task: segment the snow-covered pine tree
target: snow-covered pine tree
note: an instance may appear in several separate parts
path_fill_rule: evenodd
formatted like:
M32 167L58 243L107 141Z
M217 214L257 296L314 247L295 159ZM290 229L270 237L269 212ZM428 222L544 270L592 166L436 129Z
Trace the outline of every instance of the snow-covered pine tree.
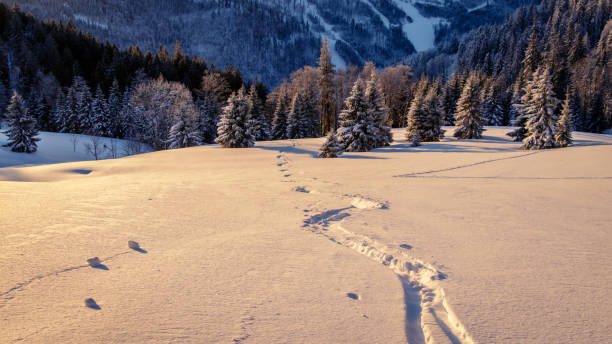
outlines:
M195 104L199 111L199 116L198 125L200 138L202 139L202 143L213 143L217 135L217 120L218 122L217 106L216 102L209 96L205 96L205 97L197 100Z
M526 127L528 131L527 136L523 141L523 149L543 149L554 148L558 146L555 137L557 130L557 117L555 114L555 110L559 102L554 93L549 69L538 68L533 76L532 86L529 90L523 97L523 104L527 118Z
M287 128L286 137L290 139L296 139L310 137L312 132L312 122L308 111L310 107L308 103L309 100L304 90L299 90L295 95L291 104L291 108L287 120Z
M373 149L375 145L377 129L373 119L368 110L368 105L365 98L363 81L359 78L354 84L350 95L345 102L345 109L341 111L339 118L339 125L338 134L339 140L346 152L365 152Z
M365 94L365 99L367 106L369 115L373 120L376 131L374 141L374 148L389 146L393 139L391 130L388 124L388 110L385 104L385 100L378 82L378 76L375 68L373 69L366 87Z
M421 130L419 132L420 140L424 142L436 142L441 140L444 136L445 131L441 128L444 123L444 113L441 107L440 102L441 84L439 79L436 79L429 87L424 99L424 105L425 115Z
M557 124L558 129L555 135L555 139L558 144L562 147L566 147L572 144L573 142L572 134L573 122L572 120L573 116L571 104L571 96L569 90L566 94L566 98L563 104L561 116Z
M462 74L457 72L447 81L447 82L444 88L441 101L441 105L445 115L445 125L454 125L454 115L456 108L457 103L461 95L462 81Z
M513 92L510 112L511 124L517 128L505 134L513 138L513 140L517 142L521 142L526 136L527 132L526 125L527 117L523 107L521 103L521 100L524 95L523 91L531 87L531 81L528 81L522 90L520 87L519 79L513 86Z
M337 135L334 131L330 131L326 138L326 139L319 152L319 157L324 158L335 158L342 153L343 149L342 145L338 141Z
M255 136L257 141L269 139L270 135L268 126L263 109L262 103L258 95L257 90L256 83L252 83L254 84L250 88L249 93L247 97L249 105L249 109L251 118L257 122L255 130Z
M37 142L41 140L36 137L38 133L36 121L31 117L22 97L15 91L14 92L7 109L8 113L6 114L7 120L8 130L4 132L8 137L8 142L6 146L11 148L12 152L18 152L33 153L37 151Z
M228 104L224 109L217 127L217 137L215 141L226 148L246 148L251 147L255 144L254 129L250 127L249 108L248 102L244 93L244 87L237 93L232 94L228 100Z
M184 116L178 118L176 123L170 128L169 136L167 141L169 149L176 149L190 147L199 145L202 143L202 139L197 124Z
M112 119L109 112L109 107L101 88L98 86L94 95L92 99L91 106L91 127L90 132L92 135L106 137L113 137Z
M91 119L91 93L85 80L79 76L75 76L72 84L68 91L66 103L69 116L68 119L68 130L65 132L76 133L88 133L93 126Z
M482 100L482 112L484 117L486 121L486 125L493 126L499 126L503 125L503 118L504 114L503 109L497 98L497 94L495 88L495 87L492 83L487 88L483 88L481 96Z
M276 100L276 106L275 111L273 116L272 129L271 135L273 139L280 140L287 138L287 127L289 100L287 92L285 87L281 87L281 88Z
M455 115L455 124L456 128L453 136L460 139L478 139L482 137L482 132L484 131L480 100L480 81L478 75L471 73L464 87L461 98L459 99Z
M122 103L123 101L118 81L115 79L113 82L109 92L108 103L108 115L110 119L111 137L124 137L124 131L122 128L124 125L121 119L121 114L123 105Z
M30 99L27 103L27 107L30 111L30 115L34 118L37 124L39 130L48 131L53 131L54 127L54 122L52 116L51 116L49 107L42 94L38 92L31 94Z
M419 141L420 143L421 132L425 118L427 114L425 110L425 106L426 86L423 82L420 86L416 91L413 99L408 110L406 128L406 140L411 141L415 136L419 135Z

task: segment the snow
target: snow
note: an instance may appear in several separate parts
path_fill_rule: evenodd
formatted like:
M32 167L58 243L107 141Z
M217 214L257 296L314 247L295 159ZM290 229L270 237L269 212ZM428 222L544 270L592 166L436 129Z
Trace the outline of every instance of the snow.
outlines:
M387 29L390 28L390 23L388 19L374 6L372 4L369 0L362 0L363 3L370 7L370 8L380 19L383 23Z
M0 130L0 168L13 166L18 166L48 164L55 164L69 162L94 160L93 156L86 149L85 145L91 142L91 136L44 132L40 132L38 136L41 140L38 144L38 151L31 154L11 152L10 147L3 147L7 142L7 136L2 133L5 130ZM107 147L107 151L102 156L102 158L112 158L111 148L114 144L117 148L116 153L117 157L122 157L126 155L125 149L125 145L128 141L116 139L105 138L101 138L101 145ZM76 150L73 144L73 138L77 139ZM144 151L149 152L151 149L143 145Z
M504 135L510 128L487 128L483 140L457 140L450 138L416 147L402 140L404 131L394 130L397 143L366 153L346 153L336 159L315 158L324 139L258 142L254 148L235 149L207 146L139 155L128 158L38 166L0 168L0 277L0 338L28 343L81 342L332 343L422 343L426 342L481 343L612 343L610 252L612 187L611 164L612 138L606 135L575 133L575 147L526 153ZM87 259L98 256L106 269L88 267ZM94 298L99 310L84 307L86 298ZM128 240L138 241L141 251L129 249Z
M472 8L468 9L468 12L472 12L484 8L489 5L493 4L493 1L491 0L485 0L484 2L479 5Z
M344 60L338 53L335 47L336 42L340 39L334 29L332 25L326 22L324 18L319 14L317 7L313 4L308 2L304 5L306 5L306 9L304 17L311 25L315 25L315 23L312 23L308 17L308 13L319 20L319 24L324 28L324 32L320 34L323 38L328 40L329 48L332 54L332 63L338 68L346 68L347 64Z
M412 42L417 52L425 51L434 47L435 43L435 26L440 23L441 19L439 18L427 18L423 16L413 4L407 0L393 0L394 4L413 20L411 23L407 19L402 25L403 31L408 39Z

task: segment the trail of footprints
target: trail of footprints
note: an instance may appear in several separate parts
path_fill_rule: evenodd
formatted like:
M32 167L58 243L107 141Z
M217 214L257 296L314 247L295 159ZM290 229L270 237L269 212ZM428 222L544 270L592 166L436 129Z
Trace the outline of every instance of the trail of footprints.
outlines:
M302 185L293 188L293 191L309 195L318 194L339 198L347 202L345 207L336 209L303 209L305 218L301 229L320 235L337 244L351 249L387 267L397 274L404 285L404 290L415 290L420 296L420 334L407 334L410 340L429 344L442 342L468 344L475 343L466 328L460 321L448 303L443 289L440 285L440 281L446 279L447 275L434 266L412 257L408 253L413 247L407 244L402 244L396 247L390 247L366 236L354 233L343 226L344 219L361 212L383 210L389 207L389 203L358 195L339 195L331 193L321 193ZM282 153L276 157L285 173L290 173L290 162L286 154ZM346 296L356 301L360 300L360 295L347 291Z
M2 297L0 304L0 309L4 307L7 302L15 298L15 294L28 286L34 282L53 276L89 267L101 270L110 270L104 263L112 260L122 255L128 254L132 251L124 251L102 259L98 257L90 258L86 260L87 264L85 264L63 268L46 274L41 274L33 277L25 281L20 282L13 287L0 293L0 297ZM93 298L87 298L85 301L85 306L91 309L100 310L101 308ZM141 248L137 242L133 241L128 241L128 247L132 250L141 253L147 253L147 251Z

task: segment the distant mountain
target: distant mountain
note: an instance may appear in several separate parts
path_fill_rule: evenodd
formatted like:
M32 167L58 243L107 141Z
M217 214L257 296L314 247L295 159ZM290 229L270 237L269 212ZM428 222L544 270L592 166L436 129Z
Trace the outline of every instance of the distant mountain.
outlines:
M107 39L121 46L138 45L144 49L156 50L161 43L170 49L176 40L181 41L184 52L200 56L219 67L226 65L237 65L248 78L258 77L269 84L274 84L294 70L304 65L316 63L322 38L327 38L334 53L334 63L340 67L350 64L360 65L370 60L382 66L391 64L412 53L432 48L439 41L467 31L484 23L498 20L527 0L283 0L144 0L136 1L116 0L94 1L70 0L5 0L7 4L17 3L23 10L30 11L38 17L65 21L72 20L78 28L92 32L98 38Z

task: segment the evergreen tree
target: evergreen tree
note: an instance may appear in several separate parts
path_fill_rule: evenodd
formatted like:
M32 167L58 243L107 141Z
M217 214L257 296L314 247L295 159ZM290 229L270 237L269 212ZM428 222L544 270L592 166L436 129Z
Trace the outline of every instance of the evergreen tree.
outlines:
M281 87L281 91L278 95L276 101L276 106L275 111L273 117L272 128L272 132L271 134L273 139L280 140L287 138L287 122L288 118L287 110L289 106L289 101L287 93L285 89Z
M365 99L368 109L368 114L373 120L376 131L374 148L389 146L393 139L390 127L389 127L387 122L388 114L388 110L385 104L384 97L378 83L376 70L374 69L371 74L365 92Z
M255 130L255 134L256 140L265 140L269 139L270 135L269 131L268 124L265 117L262 104L257 91L256 83L253 83L249 91L247 99L248 99L250 115L257 123Z
M482 100L482 112L486 122L486 125L493 126L499 126L503 125L503 118L504 116L503 109L496 96L495 86L492 83L490 86L484 89L481 96Z
M113 137L113 122L109 112L109 106L100 87L97 88L91 103L91 109L92 127L90 131L94 136Z
M37 142L41 140L36 137L38 133L36 122L30 115L22 97L15 91L10 101L7 111L7 118L8 130L4 132L8 137L8 142L6 146L11 148L12 152L18 152L33 153L37 151Z
M529 90L523 97L524 101L523 103L527 117L526 127L528 131L527 137L523 141L523 149L539 149L554 148L558 146L555 137L557 130L557 117L555 114L555 110L559 102L555 97L553 89L549 70L539 68L534 74L532 86Z
M319 105L321 117L321 133L325 133L336 129L337 125L336 103L333 84L334 74L334 66L331 61L331 53L329 49L327 39L324 39L319 60L319 78L318 82L319 94Z
M455 124L456 128L453 136L460 139L478 139L482 137L482 132L484 131L480 100L480 82L478 76L476 74L472 73L469 77L463 90L462 95L458 102L455 117Z
M195 104L198 109L200 114L198 122L199 135L201 139L202 143L213 143L217 135L217 123L218 119L217 114L217 107L213 99L209 97L205 97L205 98L197 100Z
M373 119L368 110L368 105L365 98L363 82L360 78L354 84L350 95L345 102L345 108L340 114L339 118L340 126L338 131L339 142L343 145L345 151L350 152L365 152L375 148L377 129Z
M419 135L419 143L420 141L421 132L424 125L425 119L427 115L425 108L426 85L422 82L421 85L416 91L413 99L410 105L407 116L406 135L406 139L411 142L415 136Z
M512 125L518 128L506 134L511 137L517 142L522 142L527 135L528 131L526 127L528 116L522 101L529 101L524 96L531 97L531 88L533 83L530 79L521 91L515 90L512 103L512 117L514 118L512 121ZM518 100L514 99L519 96Z
M444 113L440 105L440 96L441 88L439 80L435 80L425 95L424 102L425 117L424 118L423 125L419 133L420 140L427 142L436 142L441 140L444 136L445 131L441 128L444 123Z
M310 108L305 90L299 90L295 95L291 105L291 110L287 119L287 129L286 136L290 139L296 139L310 137L312 132L312 125L311 118L308 111Z
M555 135L555 141L562 147L567 147L573 143L572 134L572 130L573 126L572 119L573 115L572 112L571 101L569 92L567 92L566 98L564 102L560 118L557 124L558 129Z
M244 87L236 93L232 94L228 100L228 104L224 109L217 127L217 137L215 141L226 148L245 148L252 147L255 142L255 128L251 126L253 124L249 115L249 105L244 92Z
M109 92L109 95L107 103L108 105L107 109L110 120L110 132L112 137L124 137L125 133L122 129L123 125L121 118L121 114L123 106L123 101L121 92L118 81L115 79L113 82Z
M326 138L325 142L320 149L319 157L324 158L335 158L342 153L342 146L339 142L335 132L330 131Z
M197 124L187 118L180 117L177 121L171 128L169 133L168 144L168 149L176 149L190 147L200 145L202 142L202 138L200 137L200 133L198 129Z
M445 125L454 125L454 114L456 110L457 103L461 95L462 81L462 77L460 73L456 72L447 82L443 90L441 102L442 109L445 115Z

